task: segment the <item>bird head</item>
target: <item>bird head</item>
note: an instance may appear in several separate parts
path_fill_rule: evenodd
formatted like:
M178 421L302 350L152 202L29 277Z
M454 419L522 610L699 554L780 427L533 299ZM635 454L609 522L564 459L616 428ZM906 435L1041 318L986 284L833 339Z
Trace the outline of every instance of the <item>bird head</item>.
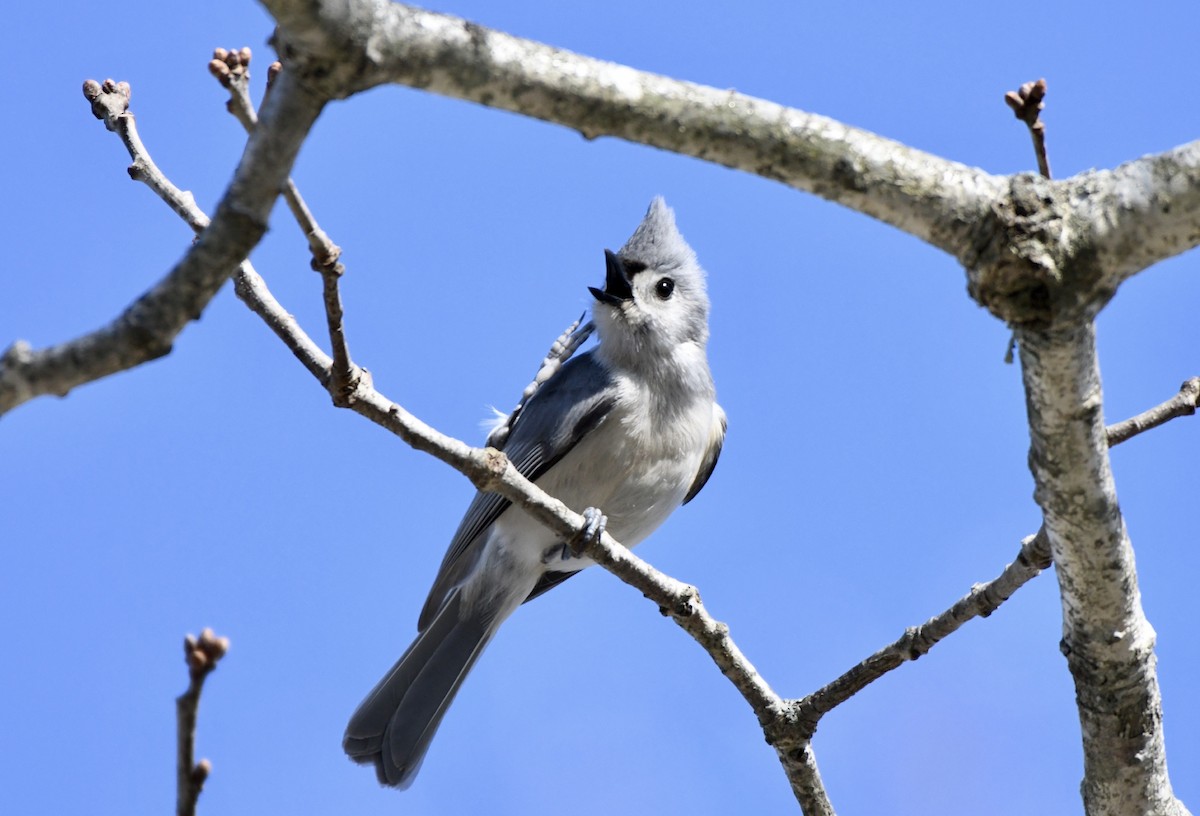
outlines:
M689 343L703 348L708 336L709 303L706 291L705 275L692 250L677 229L673 212L661 197L655 197L641 223L622 248L616 253L605 250L606 276L604 289L589 287L596 300L594 315L604 355L616 362L647 354L662 354Z

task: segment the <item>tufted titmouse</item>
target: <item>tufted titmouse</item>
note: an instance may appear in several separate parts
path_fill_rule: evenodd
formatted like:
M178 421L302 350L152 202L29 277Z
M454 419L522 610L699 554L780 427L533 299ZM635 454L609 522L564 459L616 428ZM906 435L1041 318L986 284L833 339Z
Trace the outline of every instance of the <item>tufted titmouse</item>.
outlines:
M601 522L596 507L607 513L607 531L628 547L646 538L677 507L690 501L706 483L716 464L726 429L725 414L717 403L706 355L709 305L703 271L675 225L673 212L660 197L653 200L640 226L617 254L606 251L606 287L591 289L599 343L594 349L571 359L545 381L516 415L502 447L520 472L572 508L585 509L593 535ZM412 783L436 729L466 675L500 625L518 607L594 562L574 555L565 542L498 494L479 492L472 501L450 545L419 618L417 639L354 712L345 732L343 748L356 763L374 763L380 783L403 788Z

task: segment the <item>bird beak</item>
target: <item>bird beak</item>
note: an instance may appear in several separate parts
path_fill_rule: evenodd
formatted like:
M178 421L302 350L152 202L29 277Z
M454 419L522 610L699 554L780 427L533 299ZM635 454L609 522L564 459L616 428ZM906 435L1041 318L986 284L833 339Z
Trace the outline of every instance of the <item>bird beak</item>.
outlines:
M630 278L624 265L618 256L609 250L605 250L606 266L606 280L605 289L601 290L590 286L589 290L598 301L619 308L624 302L631 301L633 297Z

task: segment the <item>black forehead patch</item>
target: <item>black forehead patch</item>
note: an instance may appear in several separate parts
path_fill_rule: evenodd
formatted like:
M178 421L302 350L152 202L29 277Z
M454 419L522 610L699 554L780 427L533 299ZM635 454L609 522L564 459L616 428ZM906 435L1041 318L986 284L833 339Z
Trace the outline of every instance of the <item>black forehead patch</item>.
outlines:
M630 278L639 273L645 271L648 267L646 263L639 261L622 259L623 265L627 274Z

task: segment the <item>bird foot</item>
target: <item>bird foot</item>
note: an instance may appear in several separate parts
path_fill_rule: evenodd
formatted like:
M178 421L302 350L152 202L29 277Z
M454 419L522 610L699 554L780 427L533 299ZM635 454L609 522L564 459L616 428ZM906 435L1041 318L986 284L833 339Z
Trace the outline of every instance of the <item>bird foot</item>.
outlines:
M607 523L607 518L597 507L588 507L583 510L584 523L571 539L564 547L564 559L570 555L579 556L587 545L599 541L605 530Z
M542 558L543 563L548 565L555 561L566 561L581 555L584 548L601 537L607 525L607 517L598 509L594 507L588 507L582 513L584 521L578 530L568 541L557 544L547 549Z

